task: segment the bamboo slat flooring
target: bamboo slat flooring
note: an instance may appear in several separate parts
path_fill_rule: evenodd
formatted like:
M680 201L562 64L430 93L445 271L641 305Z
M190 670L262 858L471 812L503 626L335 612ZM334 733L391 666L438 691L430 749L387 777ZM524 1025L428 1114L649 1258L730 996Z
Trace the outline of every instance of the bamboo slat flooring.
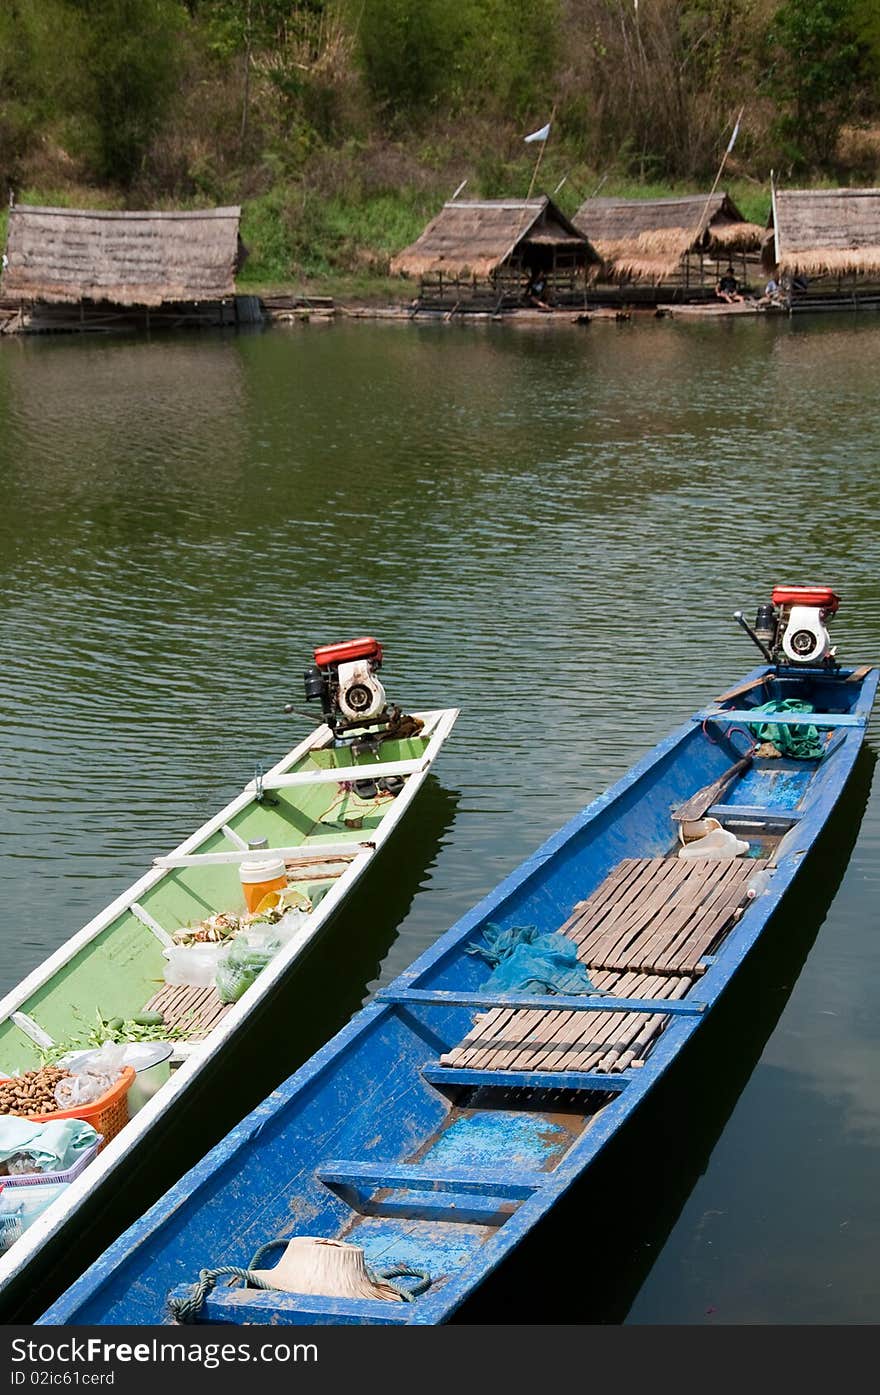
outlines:
M145 1005L143 1011L161 1013L168 1027L174 1027L188 1040L201 1040L218 1024L233 1005L222 1003L215 986L196 987L164 985Z
M746 882L763 863L756 861L684 861L677 858L625 859L614 869L591 897L578 904L560 931L576 941L579 959L590 969L629 970L658 973L699 973L701 957L712 949L745 898Z
M589 968L595 986L614 996L659 1001L683 998L703 968L701 961L723 935L746 898L746 881L764 863L753 861L687 861L674 858L623 859L587 900L578 903L559 931L576 941L579 959ZM585 1012L496 1008L480 1015L463 1041L439 1058L443 1065L489 1070L619 1072L642 1060L668 1021L669 1013L626 1012L623 1008Z
M587 1012L496 1009L480 1017L462 1042L440 1058L441 1065L489 1070L556 1071L621 1071L640 1059L669 1016L661 1011L648 1014L616 1010ZM596 986L620 996L661 1000L683 998L694 979L684 976L602 973L596 975Z

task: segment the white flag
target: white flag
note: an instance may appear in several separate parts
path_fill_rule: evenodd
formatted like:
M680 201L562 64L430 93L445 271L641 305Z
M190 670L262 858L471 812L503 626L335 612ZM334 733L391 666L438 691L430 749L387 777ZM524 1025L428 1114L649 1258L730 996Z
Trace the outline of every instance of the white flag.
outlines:
M550 123L548 123L538 130L528 135L524 139L524 143L542 142L547 140L550 132Z
M740 118L738 118L735 124L727 149L727 154L731 153L739 133L740 125Z

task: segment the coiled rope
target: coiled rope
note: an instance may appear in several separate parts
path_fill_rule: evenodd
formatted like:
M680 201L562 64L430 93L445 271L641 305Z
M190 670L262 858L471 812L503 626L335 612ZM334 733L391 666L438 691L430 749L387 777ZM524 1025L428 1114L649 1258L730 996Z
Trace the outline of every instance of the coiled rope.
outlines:
M186 1293L178 1297L169 1294L166 1299L169 1312L176 1323L187 1324L196 1322L207 1298L221 1277L239 1278L247 1287L271 1292L273 1285L254 1272L265 1255L273 1249L287 1245L288 1240L280 1239L265 1243L255 1252L248 1267L228 1266L200 1270L198 1280ZM390 1284L403 1302L409 1302L427 1290L432 1281L430 1273L424 1269L400 1263L379 1269L366 1266L367 1275L371 1282L383 1281ZM417 1282L408 1286L391 1282L396 1278L413 1277Z

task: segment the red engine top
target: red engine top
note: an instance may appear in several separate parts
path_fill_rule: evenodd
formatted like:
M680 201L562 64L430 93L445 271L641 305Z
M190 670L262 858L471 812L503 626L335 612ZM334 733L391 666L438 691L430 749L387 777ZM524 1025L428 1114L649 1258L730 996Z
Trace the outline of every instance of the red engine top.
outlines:
M772 594L773 605L800 605L821 608L833 614L837 611L841 598L828 586L787 586L779 585L774 587Z
M315 664L320 668L367 658L381 664L383 651L380 643L373 637L362 637L362 638L316 647L314 651Z

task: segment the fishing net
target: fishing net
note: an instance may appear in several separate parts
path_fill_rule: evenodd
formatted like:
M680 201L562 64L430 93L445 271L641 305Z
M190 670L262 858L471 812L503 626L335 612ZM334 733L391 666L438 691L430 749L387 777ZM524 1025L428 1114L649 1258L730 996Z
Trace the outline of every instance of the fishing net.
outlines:
M810 724L791 726L765 721L748 723L758 742L770 742L784 756L796 759L818 759L824 754L824 743L817 726ZM770 701L754 709L754 713L771 717L776 714L791 713L812 713L815 709L811 703L796 699Z

